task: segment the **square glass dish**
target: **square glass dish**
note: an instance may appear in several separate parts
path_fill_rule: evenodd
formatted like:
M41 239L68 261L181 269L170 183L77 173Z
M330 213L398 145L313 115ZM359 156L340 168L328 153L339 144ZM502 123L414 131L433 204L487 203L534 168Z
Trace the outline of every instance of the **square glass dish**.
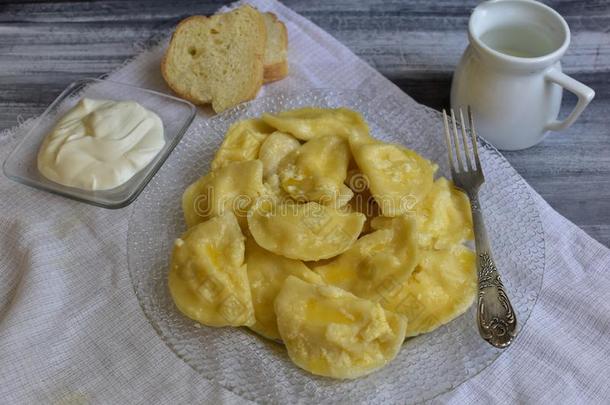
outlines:
M9 155L2 168L6 176L13 180L26 185L86 203L106 208L115 209L125 207L134 201L162 165L183 136L195 117L196 107L187 101L162 93L112 81L99 79L83 79L71 83L46 110L23 139ZM49 180L40 173L37 167L37 156L40 145L47 134L51 132L56 123L83 97L98 99L106 99L118 101L134 101L157 114L163 121L165 145L150 163L125 183L112 189L91 191L62 185Z

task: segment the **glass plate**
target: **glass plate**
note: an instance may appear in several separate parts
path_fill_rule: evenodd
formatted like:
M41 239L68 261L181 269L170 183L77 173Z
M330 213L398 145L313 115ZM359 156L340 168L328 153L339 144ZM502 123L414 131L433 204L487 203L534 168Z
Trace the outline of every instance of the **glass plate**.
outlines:
M112 209L122 208L134 201L165 161L188 128L196 115L196 107L189 102L166 94L104 79L83 79L71 83L54 101L40 117L28 133L10 154L4 163L3 168L5 175L13 180L26 185L86 203ZM134 101L159 115L163 123L165 144L152 161L125 183L112 189L91 191L63 185L49 180L37 170L37 154L42 141L62 117L83 97L121 101Z
M314 376L300 369L290 361L281 345L261 338L245 329L204 327L181 315L174 306L167 287L168 263L174 240L185 229L181 207L181 196L186 186L208 171L209 165L229 125L238 120L259 116L264 112L275 112L305 106L337 107L343 106L362 112L375 136L386 141L404 144L438 163L442 175L448 174L441 118L437 113L424 111L413 117L400 102L375 103L358 93L350 91L315 90L302 93L265 97L237 107L210 120L198 120L137 202L130 220L128 242L129 270L135 292L144 312L155 329L176 354L203 376L247 399L269 403L297 399L307 402L359 402L395 400L408 403L426 400L455 387L477 374L497 358L501 351L490 346L479 337L474 318L475 308L433 332L407 340L396 359L383 369L360 379L343 381ZM486 180L480 195L497 262L518 317L520 330L524 327L539 295L544 269L544 238L538 212L525 183L499 153L483 141L480 152ZM521 344L518 337L513 345Z

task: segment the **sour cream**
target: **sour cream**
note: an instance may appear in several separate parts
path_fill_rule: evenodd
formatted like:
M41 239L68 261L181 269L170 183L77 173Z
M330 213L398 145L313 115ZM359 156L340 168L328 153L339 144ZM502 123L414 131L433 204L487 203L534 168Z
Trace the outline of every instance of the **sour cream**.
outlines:
M40 146L37 163L38 169L46 178L63 185L89 190L108 190L122 185L153 160L165 144L163 125L159 116L153 112L132 101L121 101L101 100L84 98L64 116L58 121L52 132L47 135Z

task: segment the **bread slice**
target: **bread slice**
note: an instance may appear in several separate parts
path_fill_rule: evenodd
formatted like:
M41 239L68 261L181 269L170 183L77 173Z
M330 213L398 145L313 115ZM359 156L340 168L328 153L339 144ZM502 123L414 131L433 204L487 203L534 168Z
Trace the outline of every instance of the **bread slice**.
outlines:
M163 60L161 68L162 74L169 87L180 96L197 104L211 104L214 111L221 112L241 102L254 98L263 83L263 60L266 43L266 29L264 19L256 9L246 5L229 12L208 17L202 16L192 16L180 22L173 35Z
M287 29L283 22L279 21L274 13L266 12L263 15L267 32L267 37L266 48L264 58L264 82L266 83L282 79L287 76L288 72L287 53L288 42Z

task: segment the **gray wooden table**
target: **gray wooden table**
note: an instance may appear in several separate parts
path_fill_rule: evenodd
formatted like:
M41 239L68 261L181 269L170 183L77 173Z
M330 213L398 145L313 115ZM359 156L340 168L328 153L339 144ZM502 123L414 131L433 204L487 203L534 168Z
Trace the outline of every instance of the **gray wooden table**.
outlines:
M178 0L102 1L72 1L0 2L0 129L15 126L19 119L39 115L68 83L78 78L96 76L114 69L138 52L138 45L154 35L170 29L183 17L194 14L211 14L224 2L207 0L182 1ZM548 4L564 15L572 30L572 45L564 59L564 70L595 89L598 96L569 131L549 135L540 145L524 151L504 153L518 172L558 211L605 245L610 246L610 99L610 2L606 0L573 1L569 0L547 0ZM469 14L478 1L446 0L358 0L284 0L285 4L310 19L337 38L421 103L437 109L447 106L452 72L467 42L466 29ZM562 114L569 110L575 99L567 96Z

